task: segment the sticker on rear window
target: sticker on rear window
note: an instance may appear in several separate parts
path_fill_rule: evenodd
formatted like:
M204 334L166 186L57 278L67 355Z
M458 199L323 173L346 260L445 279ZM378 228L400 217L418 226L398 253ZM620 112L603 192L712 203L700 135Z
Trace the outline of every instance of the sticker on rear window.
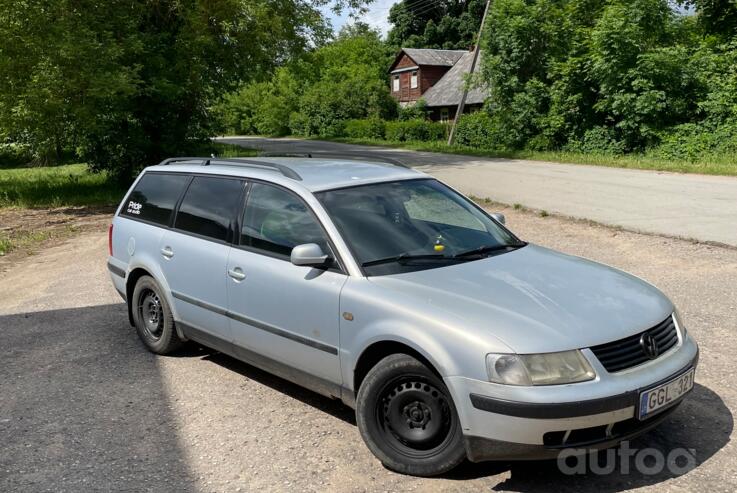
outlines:
M142 207L144 207L140 203L132 201L129 201L128 207L126 213L131 214L140 215Z

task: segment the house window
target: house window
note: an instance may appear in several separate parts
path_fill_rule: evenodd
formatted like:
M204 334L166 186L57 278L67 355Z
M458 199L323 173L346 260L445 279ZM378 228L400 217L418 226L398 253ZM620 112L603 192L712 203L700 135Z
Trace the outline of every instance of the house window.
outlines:
M417 71L413 71L411 75L410 86L413 89L418 87L418 73Z
M450 118L449 112L449 108L441 108L440 113L440 121L443 122L448 122Z
M399 92L400 88L400 79L399 75L395 75L393 79L393 92Z

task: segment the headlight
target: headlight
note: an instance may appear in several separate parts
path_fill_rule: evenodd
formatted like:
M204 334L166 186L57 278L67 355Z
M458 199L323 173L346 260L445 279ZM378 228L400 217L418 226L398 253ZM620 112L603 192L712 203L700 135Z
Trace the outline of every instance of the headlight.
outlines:
M595 378L595 373L585 358L579 350L552 353L519 355L515 354L488 354L485 360L490 381L497 383L512 385L547 385L571 383L586 381Z
M677 326L680 330L682 339L686 340L687 330L685 324L683 321L683 317L682 316L677 308L675 308L673 315Z

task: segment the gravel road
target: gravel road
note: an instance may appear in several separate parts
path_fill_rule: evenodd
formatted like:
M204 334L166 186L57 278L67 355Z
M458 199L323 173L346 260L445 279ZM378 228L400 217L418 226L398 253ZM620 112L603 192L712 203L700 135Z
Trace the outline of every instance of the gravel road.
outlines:
M555 462L467 464L444 478L422 479L401 476L384 469L363 445L350 409L220 354L194 346L173 357L157 357L145 351L127 321L124 305L110 283L105 265L107 237L103 229L85 234L18 262L0 276L0 491L399 491L581 491L616 492L641 488L647 491L737 491L737 456L734 445L733 411L737 409L737 337L737 250L618 231L584 223L507 209L508 224L524 239L617 266L650 280L666 292L680 306L690 330L701 345L701 362L692 396L662 426L629 445L634 448L652 447L665 453L679 446L694 449L696 468L680 476L667 472L650 475L636 472L571 476L560 473Z

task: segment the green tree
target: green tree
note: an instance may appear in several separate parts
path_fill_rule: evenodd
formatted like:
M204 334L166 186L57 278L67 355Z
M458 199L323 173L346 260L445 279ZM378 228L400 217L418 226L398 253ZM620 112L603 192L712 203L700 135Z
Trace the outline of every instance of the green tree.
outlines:
M737 33L737 1L733 0L685 0L680 3L696 10L699 23L706 33L716 35L725 40L733 39Z
M185 150L187 146L209 137L213 129L209 109L215 98L241 81L262 78L280 63L304 52L308 47L324 43L330 32L317 7L331 3L337 8L359 8L363 0L143 0L0 0L0 128L14 140L29 144L37 155L50 155L69 145L96 169L107 169L127 181L136 168Z
M390 8L389 21L392 27L388 34L388 43L395 48L405 47L420 48L453 49L467 49L475 43L475 37L478 32L486 1L482 0L402 0Z
M506 129L504 147L547 149L571 146L594 150L598 145L604 152L640 150L658 143L662 133L672 126L699 118L701 110L698 102L705 98L706 84L696 57L698 37L694 35L694 20L675 13L666 0L497 0L493 5L484 42L483 76L491 86L491 97L487 107L495 126Z
M344 28L335 39L280 68L268 81L248 83L232 94L227 95L218 107L229 132L284 135L287 131L301 135L335 136L341 134L345 121L370 117L387 118L396 116L397 106L390 94L386 80L386 70L392 59L393 53L382 40L379 33L365 25L360 23Z
M372 117L386 118L396 116L396 102L391 98L386 81L386 70L392 58L392 52L381 40L378 32L369 29L365 26L360 25L342 31L335 41L318 50L312 55L311 63L319 68L319 75L299 99L299 113L303 118L297 120L304 123L293 130L306 135L320 135L325 136L340 135L345 120Z

